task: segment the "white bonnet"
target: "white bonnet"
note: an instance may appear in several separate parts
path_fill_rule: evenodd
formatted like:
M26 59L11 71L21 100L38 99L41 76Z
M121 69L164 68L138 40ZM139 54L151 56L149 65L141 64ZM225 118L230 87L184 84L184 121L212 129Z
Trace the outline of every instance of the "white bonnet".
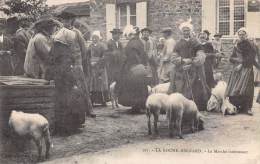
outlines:
M102 38L100 31L96 30L98 31L93 31L92 36L92 37L95 36L99 37L99 39L103 39Z
M191 16L187 21L182 23L179 25L179 29L182 30L182 28L186 27L190 28L191 31L193 31L193 25L191 23L192 21Z

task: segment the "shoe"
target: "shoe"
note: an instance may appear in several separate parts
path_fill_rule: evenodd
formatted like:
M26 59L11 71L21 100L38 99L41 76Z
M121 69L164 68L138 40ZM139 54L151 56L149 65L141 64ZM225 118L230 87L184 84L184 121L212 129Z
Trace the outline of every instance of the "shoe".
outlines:
M96 118L96 114L90 114L89 116L92 118Z
M107 103L105 102L103 102L102 105L103 107L107 107Z
M246 114L250 116L253 116L253 112L250 110L248 110Z

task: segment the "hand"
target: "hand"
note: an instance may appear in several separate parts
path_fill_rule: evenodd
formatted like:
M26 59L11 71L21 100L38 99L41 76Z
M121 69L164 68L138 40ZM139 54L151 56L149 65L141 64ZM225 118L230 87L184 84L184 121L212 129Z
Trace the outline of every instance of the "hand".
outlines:
M181 63L181 57L177 57L179 58L172 58L171 61L172 62L175 64Z
M242 64L240 64L235 67L235 71L239 71L242 67Z
M186 65L184 66L183 67L184 72L185 71L190 69L191 67L191 65Z
M193 61L191 59L187 58L186 58L182 60L185 64L189 64Z

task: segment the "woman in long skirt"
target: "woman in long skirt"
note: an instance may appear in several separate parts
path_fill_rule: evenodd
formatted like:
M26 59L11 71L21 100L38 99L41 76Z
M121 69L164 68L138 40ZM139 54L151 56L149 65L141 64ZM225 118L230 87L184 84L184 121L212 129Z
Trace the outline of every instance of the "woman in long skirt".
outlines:
M133 112L138 112L145 107L145 102L148 96L147 84L147 74L146 67L148 63L148 58L144 50L144 46L142 42L139 37L139 29L136 27L128 26L130 27L126 27L125 32L127 34L129 41L125 47L125 51L126 59L121 70L120 77L118 81L118 83L116 87L118 92L118 98L119 104L121 104L125 106L130 106L133 108Z
M93 43L90 45L91 61L91 87L90 92L91 90L91 96L92 104L96 103L97 104L101 104L105 106L109 98L108 91L108 76L107 72L105 56L104 55L106 50L106 46L100 41L101 37L100 32L98 31L94 31L92 35L92 39Z
M226 96L230 97L230 102L235 105L238 109L239 112L247 113L249 115L253 115L252 111L251 109L253 104L254 88L254 76L253 67L254 65L259 68L259 67L255 59L256 51L254 43L247 39L247 32L245 28L240 28L237 33L239 38L239 39L235 45L233 51L233 52L230 58L230 62L235 65L234 66L234 67L231 74L229 79L228 84L226 91Z

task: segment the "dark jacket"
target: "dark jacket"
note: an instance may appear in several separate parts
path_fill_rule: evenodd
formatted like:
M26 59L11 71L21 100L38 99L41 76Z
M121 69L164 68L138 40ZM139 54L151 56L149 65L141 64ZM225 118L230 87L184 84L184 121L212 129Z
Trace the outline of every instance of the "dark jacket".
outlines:
M114 81L117 81L119 77L118 77L124 61L125 59L123 52L123 47L120 41L118 41L118 45L115 43L117 42L112 39L110 39L107 43L107 48L108 48L106 52L105 51L106 55L105 54L107 62L109 84L110 84Z
M14 70L14 75L23 75L24 73L24 63L27 49L28 45L29 42L32 36L32 35L27 29L21 28L22 29L18 29L15 35L14 42L14 47L16 62Z
M125 52L126 58L125 62L120 74L120 77L118 85L119 95L118 97L119 103L125 106L133 106L144 107L146 99L148 95L147 85L146 78L145 74L142 72L145 72L144 66L147 66L148 62L148 58L144 51L144 47L142 42L138 37L131 39L127 44L125 48Z

